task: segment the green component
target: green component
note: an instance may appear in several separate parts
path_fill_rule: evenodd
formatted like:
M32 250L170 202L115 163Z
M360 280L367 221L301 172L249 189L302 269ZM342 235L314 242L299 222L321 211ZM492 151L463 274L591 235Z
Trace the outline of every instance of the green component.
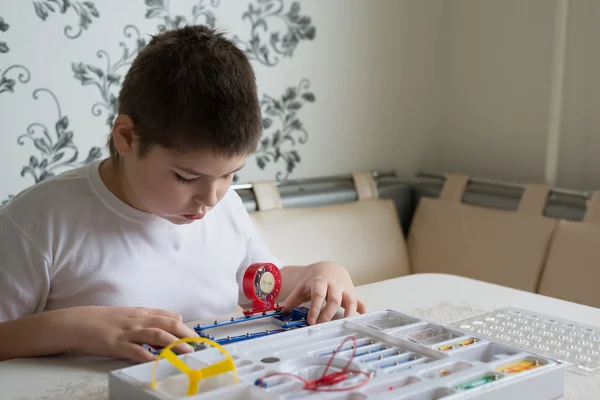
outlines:
M497 376L487 376L456 386L455 388L459 390L467 390L475 388L496 380L497 380Z

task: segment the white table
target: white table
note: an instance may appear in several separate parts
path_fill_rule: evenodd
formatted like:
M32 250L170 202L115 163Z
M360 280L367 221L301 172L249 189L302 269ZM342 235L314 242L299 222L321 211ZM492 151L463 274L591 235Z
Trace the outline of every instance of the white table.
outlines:
M473 280L443 274L417 274L358 287L357 291L361 299L366 302L370 312L393 309L444 324L479 314L494 308L513 306L562 318L573 320L600 327L600 309L580 305ZM98 400L108 398L107 381L107 371L129 365L123 361L83 357L64 356L30 359L22 359L0 362L0 399L64 400L73 399ZM584 376L567 371L565 400L600 399L600 375Z

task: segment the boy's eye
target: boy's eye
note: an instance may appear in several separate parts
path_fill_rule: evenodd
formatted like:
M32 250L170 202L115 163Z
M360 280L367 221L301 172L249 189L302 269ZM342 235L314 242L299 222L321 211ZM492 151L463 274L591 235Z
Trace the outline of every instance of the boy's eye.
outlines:
M191 184L196 178L191 179L187 179L176 173L175 172L176 179L181 183L187 184Z

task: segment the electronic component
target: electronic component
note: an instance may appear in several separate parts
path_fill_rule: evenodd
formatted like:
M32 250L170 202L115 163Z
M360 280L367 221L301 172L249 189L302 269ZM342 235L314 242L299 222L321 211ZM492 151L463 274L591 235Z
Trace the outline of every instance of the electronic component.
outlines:
M268 263L256 263L249 266L244 273L242 285L244 294L252 303L252 308L243 310L244 315L253 315L257 313L272 311L279 311L283 307L276 301L280 294L282 285L282 276L280 271L274 264Z
M252 308L243 310L244 317L233 317L229 320L221 321L215 321L209 324L197 325L194 329L200 336L212 340L222 345L257 338L303 327L308 325L307 319L308 309L304 307L294 308L291 313L284 313L282 305L276 302L281 292L282 282L282 275L280 271L273 263L256 263L248 267L243 276L243 291L245 295L252 303ZM216 338L206 330L257 320L269 317L271 322L282 327L278 329L250 332L240 335Z

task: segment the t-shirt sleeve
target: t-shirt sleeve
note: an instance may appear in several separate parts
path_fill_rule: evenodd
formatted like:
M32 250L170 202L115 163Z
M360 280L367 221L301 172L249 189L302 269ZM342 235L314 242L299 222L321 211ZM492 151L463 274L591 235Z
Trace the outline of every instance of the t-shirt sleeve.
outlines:
M44 310L49 291L49 263L27 236L19 230L4 210L0 208L0 236L1 240L0 249L0 322L21 318Z
M244 258L239 266L236 276L239 288L239 298L241 303L247 302L243 293L242 282L243 275L246 269L251 265L255 263L272 263L281 269L284 267L279 259L272 253L256 228L250 216L245 208L241 199L237 193L232 193L235 197L234 203L236 218L239 224L240 229L244 232L246 251Z

